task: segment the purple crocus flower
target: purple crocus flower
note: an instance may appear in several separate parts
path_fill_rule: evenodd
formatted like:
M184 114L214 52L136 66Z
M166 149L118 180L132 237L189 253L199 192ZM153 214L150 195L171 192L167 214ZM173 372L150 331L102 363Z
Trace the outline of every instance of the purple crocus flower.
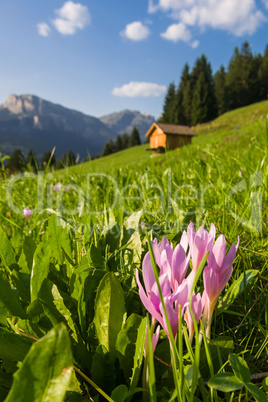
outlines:
M152 244L155 260L160 269L159 276L159 281L167 313L172 330L173 335L176 335L178 328L178 307L180 303L183 311L184 306L187 302L188 294L188 283L184 280L189 262L189 257L187 257L184 248L179 244L173 252L173 245L164 237L159 244L155 239ZM146 292L140 282L138 272L136 270L136 277L139 289L140 298L145 307L156 320L160 323L168 335L168 329L157 285L155 278L151 261L150 253L148 252L145 256L143 261L142 268L143 279Z
M32 211L31 209L25 208L23 210L23 215L28 219L31 217Z
M216 229L214 224L211 224L210 232L207 232L203 227L199 227L196 233L195 230L194 225L191 221L187 229L188 240L190 249L190 253L192 260L192 267L194 272L196 272L202 260L208 251L212 250L213 243L215 239L216 233Z
M203 273L204 291L202 297L205 305L204 318L205 321L207 318L207 336L209 339L209 335L212 317L213 312L216 305L217 300L220 294L226 285L232 273L233 267L232 265L239 245L239 237L237 244L233 244L226 256L226 240L224 235L220 235L216 241L213 247L208 256L208 264L204 269Z
M196 321L198 323L201 317L203 311L204 305L203 300L199 292L197 295L193 295L191 305L193 314ZM194 333L194 324L190 310L189 305L189 303L186 308L186 311L184 315L184 318L187 324L189 332L189 337L191 343Z
M54 191L59 192L61 190L62 184L60 183L55 184L57 185L53 185L53 187Z

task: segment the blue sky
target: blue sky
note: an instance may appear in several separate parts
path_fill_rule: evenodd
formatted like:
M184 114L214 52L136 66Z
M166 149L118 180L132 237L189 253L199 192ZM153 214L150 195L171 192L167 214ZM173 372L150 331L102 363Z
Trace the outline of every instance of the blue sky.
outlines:
M87 0L75 1L53 0L0 0L0 104L4 103L10 93L21 94L34 94L55 103L98 117L125 109L137 110L157 117L161 114L166 90L172 80L178 85L183 67L187 61L192 69L197 58L203 53L207 56L214 73L222 64L227 67L235 47L248 40L254 53L264 53L268 40L268 0Z

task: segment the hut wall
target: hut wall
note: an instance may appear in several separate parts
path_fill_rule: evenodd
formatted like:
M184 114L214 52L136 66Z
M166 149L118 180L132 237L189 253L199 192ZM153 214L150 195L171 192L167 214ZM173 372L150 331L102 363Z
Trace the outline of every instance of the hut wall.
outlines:
M192 137L190 136L171 135L167 135L167 142L166 140L167 148L170 149L174 149L183 147L185 145L191 144Z
M166 135L162 133L157 132L157 130L155 130L153 134L150 137L150 147L152 148L165 147L166 145Z

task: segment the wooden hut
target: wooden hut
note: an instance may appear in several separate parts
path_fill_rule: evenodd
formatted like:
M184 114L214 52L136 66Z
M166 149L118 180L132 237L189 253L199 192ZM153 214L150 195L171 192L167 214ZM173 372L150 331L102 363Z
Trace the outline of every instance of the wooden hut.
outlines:
M145 136L150 138L150 149L154 150L161 147L168 149L174 149L179 148L185 145L191 144L192 137L198 135L192 131L190 127L186 126L169 124L157 123L153 123Z

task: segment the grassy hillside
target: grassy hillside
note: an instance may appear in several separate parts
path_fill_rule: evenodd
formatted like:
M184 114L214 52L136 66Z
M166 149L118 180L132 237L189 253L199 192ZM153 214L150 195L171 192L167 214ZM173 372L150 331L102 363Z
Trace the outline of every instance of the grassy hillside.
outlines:
M168 152L168 154L158 156L157 159L151 157L153 153L145 150L150 146L145 144L135 147L73 167L59 173L60 177L71 174L83 174L91 171L110 172L115 169L130 167L149 166L161 163L162 164L168 159L169 163L188 156L188 152L198 152L199 147L215 147L214 151L217 153L225 149L227 150L234 145L237 152L240 147L240 153L248 152L248 145L258 141L258 134L265 130L266 119L268 116L268 101L264 101L229 112L210 122L192 128L199 135L193 139L193 144L183 149Z

